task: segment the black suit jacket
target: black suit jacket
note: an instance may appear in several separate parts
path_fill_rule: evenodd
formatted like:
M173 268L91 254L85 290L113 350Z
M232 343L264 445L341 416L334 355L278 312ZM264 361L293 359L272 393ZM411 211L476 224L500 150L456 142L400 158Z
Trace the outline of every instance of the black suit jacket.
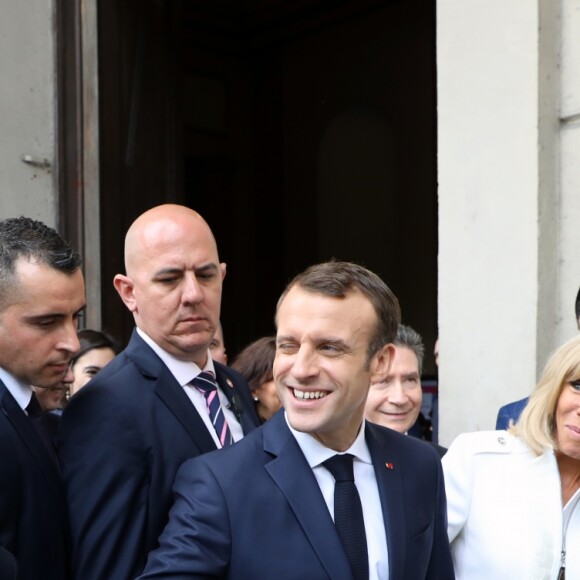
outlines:
M432 442L426 442L428 443L434 447L438 454L441 459L443 458L447 451L447 448Z
M157 550L152 553L141 580L176 578L180 579L223 578L239 580L352 580L348 561L314 474L288 427L282 410L262 427L230 449L188 461L179 469L174 490L176 500ZM387 539L390 580L453 580L454 574L448 538L444 482L440 458L431 446L383 427L367 423L365 436L375 469Z
M13 555L17 562L20 580L62 580L69 577L70 541L64 494L57 468L43 442L24 412L0 380L0 545ZM9 560L4 553L3 566Z
M0 546L0 578L3 580L17 580L18 574L17 563L15 558L11 552Z
M69 508L73 541L73 570L75 577L84 580L122 580L135 578L144 566L148 552L154 548L166 522L172 501L171 489L177 469L185 460L216 449L213 439L189 398L166 366L135 331L127 348L70 401L62 416L58 438L58 445ZM246 434L259 423L247 385L240 374L215 362L216 379L231 402L235 394L237 401L231 405L240 410L240 422Z

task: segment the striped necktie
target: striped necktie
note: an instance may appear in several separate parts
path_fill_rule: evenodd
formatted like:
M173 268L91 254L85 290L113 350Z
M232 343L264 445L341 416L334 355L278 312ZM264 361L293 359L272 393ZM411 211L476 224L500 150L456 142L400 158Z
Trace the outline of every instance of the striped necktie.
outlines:
M204 395L209 416L218 436L222 447L230 446L233 442L232 436L221 407L217 389L217 385L214 378L211 373L203 371L190 383Z

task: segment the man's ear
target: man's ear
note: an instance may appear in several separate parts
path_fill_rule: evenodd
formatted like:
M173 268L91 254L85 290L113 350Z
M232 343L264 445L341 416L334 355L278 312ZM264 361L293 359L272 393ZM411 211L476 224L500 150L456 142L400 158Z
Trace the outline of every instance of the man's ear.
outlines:
M226 263L220 263L219 266L221 274L222 281L223 281L226 275L226 271L227 267Z
M395 354L395 346L392 344L388 344L383 347L373 356L371 370L372 373L371 378L371 384L384 382L390 370Z
M134 284L131 278L122 274L117 274L114 278L114 286L122 300L131 313L137 311L137 305L134 293Z

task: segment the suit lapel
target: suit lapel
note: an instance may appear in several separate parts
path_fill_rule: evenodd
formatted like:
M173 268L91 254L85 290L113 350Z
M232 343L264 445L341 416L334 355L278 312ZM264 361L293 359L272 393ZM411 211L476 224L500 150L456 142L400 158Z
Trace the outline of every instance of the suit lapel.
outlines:
M194 443L199 449L201 453L206 453L217 449L213 439L190 399L186 395L183 388L179 385L169 370L163 365L155 386L155 391L161 399L174 415L188 433Z
M372 459L381 501L388 547L389 573L389 578L400 578L405 568L405 556L406 521L404 508L405 502L403 491L402 473L399 468L403 463L399 460L397 445L389 445L387 440L378 434L371 424L366 423L366 440Z
M332 580L351 580L352 578L348 562L327 507L315 477L302 452L287 426L283 411L279 411L269 422L264 425L264 451L277 456L264 467L276 485L284 495L301 526L307 539Z
M200 453L210 452L217 448L203 421L183 389L166 366L156 354L134 330L130 341L125 352L139 369L143 375L155 380L155 392L189 434L195 446L199 449Z
M216 373L216 380L220 388L227 398L231 409L241 426L244 434L246 435L258 425L257 420L252 415L252 409L247 409L244 399L239 391L239 386L234 383L219 364L214 361L214 366ZM243 384L242 387L247 388Z
M62 496L60 486L60 478L57 467L37 432L30 423L26 415L5 386L0 380L0 404L1 410L16 431L38 466L46 481L49 490L56 500L60 502Z

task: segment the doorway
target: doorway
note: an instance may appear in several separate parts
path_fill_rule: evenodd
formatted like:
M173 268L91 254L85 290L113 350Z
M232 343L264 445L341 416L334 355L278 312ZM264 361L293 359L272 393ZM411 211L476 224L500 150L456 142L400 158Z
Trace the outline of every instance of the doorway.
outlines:
M425 372L436 372L431 353L437 332L437 221L435 1L297 0L288 1L98 0L99 37L102 300L103 326L126 343L134 323L112 287L113 276L122 270L124 234L136 215L161 202L181 202L199 211L213 228L222 260L229 265L223 293L222 322L230 356L256 338L273 332L274 306L286 282L308 265L331 258L359 261L381 275L400 299L404 320L423 336L427 350Z

